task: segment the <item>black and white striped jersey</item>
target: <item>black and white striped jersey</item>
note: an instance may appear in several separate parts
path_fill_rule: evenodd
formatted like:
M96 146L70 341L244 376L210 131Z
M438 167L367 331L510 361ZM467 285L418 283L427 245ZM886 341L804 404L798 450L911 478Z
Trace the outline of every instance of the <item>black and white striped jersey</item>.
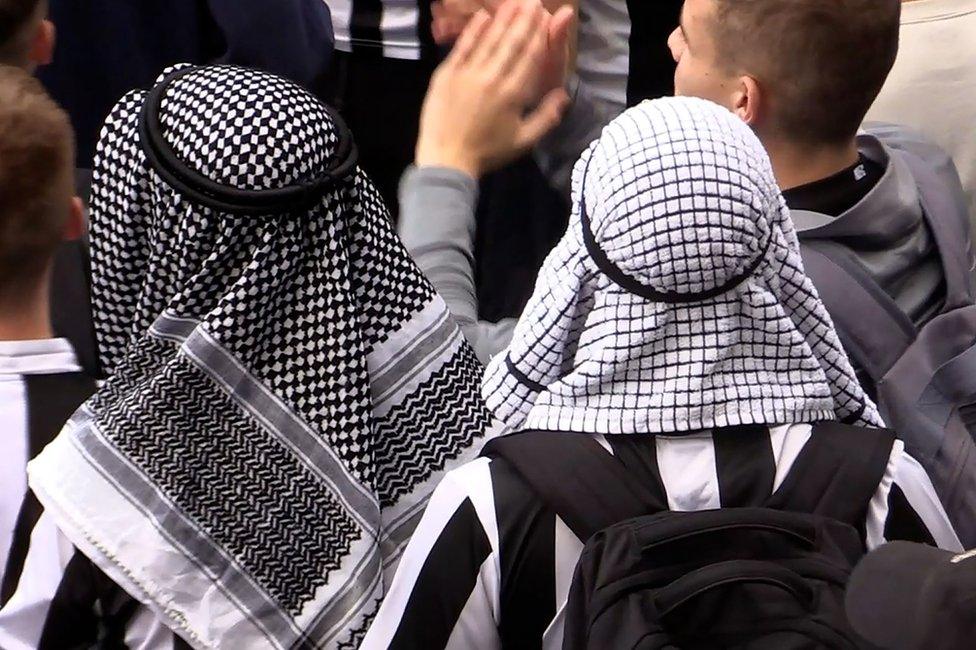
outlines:
M562 645L562 612L583 544L556 514L539 501L507 462L482 458L448 474L436 491L404 555L388 594L362 646L364 650L387 648L556 648ZM758 428L751 436L727 429L678 437L652 436L609 436L597 438L608 453L637 459L648 480L663 487L671 511L692 511L757 505L751 500L768 498L782 487L794 468L803 468L808 454L824 454L823 438L815 439L810 424ZM893 446L883 478L866 508L866 521L857 523L870 549L894 538L930 542L948 549L962 549L926 473L898 441ZM744 477L756 477L745 490Z
M42 339L27 341L0 341L0 586L4 583L5 568L15 546L15 525L22 502L27 491L26 464L51 440L74 410L93 391L94 385L82 372L72 345L65 339Z
M431 32L431 0L327 0L332 17L336 50L376 55L390 58L415 60L435 56L437 51Z
M683 0L579 0L579 33L577 67L579 77L595 97L618 112L647 98L654 98L673 94L673 80L675 65L667 44L668 36L677 26Z
M0 608L0 647L4 650L53 650L96 647L138 650L189 650L190 646L166 627L153 612L126 593L106 576L62 534L50 514L46 513L31 493L25 503L18 525L29 540L29 547L22 566L18 566L16 588Z

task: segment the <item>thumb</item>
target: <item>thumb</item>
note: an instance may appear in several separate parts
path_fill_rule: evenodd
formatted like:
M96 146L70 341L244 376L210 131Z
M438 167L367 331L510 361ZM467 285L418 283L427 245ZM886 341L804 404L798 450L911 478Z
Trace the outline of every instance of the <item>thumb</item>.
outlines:
M567 92L561 87L548 92L537 107L522 120L516 135L516 144L520 149L525 150L535 146L540 140L560 123L570 101Z

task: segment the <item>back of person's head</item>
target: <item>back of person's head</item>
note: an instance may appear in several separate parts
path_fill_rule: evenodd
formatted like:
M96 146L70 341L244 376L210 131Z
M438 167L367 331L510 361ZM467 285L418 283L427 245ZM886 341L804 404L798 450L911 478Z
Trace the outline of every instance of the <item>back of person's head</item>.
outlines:
M0 0L0 64L17 66L31 71L38 66L50 63L54 42L54 29L52 24L45 19L47 8L47 0Z
M841 144L853 138L889 74L897 55L899 36L900 0L686 0L680 28L672 35L671 46L677 60L676 93L703 96L732 108L760 131L785 140L817 145Z
M8 305L35 290L38 282L46 272L68 224L77 208L73 202L73 136L68 116L46 93L39 82L23 70L10 66L0 66L0 303Z
M754 131L725 108L703 99L682 97L643 102L612 121L574 167L573 211L567 231L541 268L534 293L520 319L508 351L493 358L482 384L487 404L501 420L516 428L610 434L629 433L668 434L730 426L856 418L875 427L882 421L858 383L810 279L803 272L797 237L767 154Z
M37 486L57 485L58 510L87 512L78 524L106 554L93 554L93 563L139 574L155 585L152 602L179 617L191 634L228 647L292 647L299 638L325 639L317 620L344 620L327 633L334 644L353 643L373 600L343 598L349 575L340 567L359 567L355 584L382 585L382 568L369 560L379 556L383 513L414 512L443 474L472 458L495 429L479 397L480 366L429 283L401 243L378 192L358 165L354 139L336 112L298 84L264 72L229 66L178 66L164 71L152 91L133 90L121 98L104 123L95 160L90 209L92 304L99 359L108 377L86 409L105 441L125 459L106 468L82 461L69 489L59 478L58 444L86 446L88 423L70 428L35 462ZM203 544L188 551L169 551L169 535L135 508L117 516L130 491L149 484L176 513L193 512ZM272 631L255 624L249 596L231 591L214 596L210 557L236 557L225 576L227 584L244 585L279 624ZM222 480L240 495L233 508L221 508L214 499L207 468L219 467ZM299 511L280 508L268 497L295 489L311 496ZM145 548L163 549L146 561ZM102 508L85 508L96 497Z

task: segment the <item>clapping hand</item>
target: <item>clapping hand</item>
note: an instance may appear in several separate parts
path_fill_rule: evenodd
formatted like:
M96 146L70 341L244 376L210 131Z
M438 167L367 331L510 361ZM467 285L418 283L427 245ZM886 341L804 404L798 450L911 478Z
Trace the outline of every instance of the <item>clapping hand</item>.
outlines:
M416 160L417 166L438 166L455 168L476 178L511 161L532 147L559 122L569 100L561 82L554 84L554 78L564 76L569 29L575 12L565 5L554 14L549 13L538 0L505 0L493 15L483 8L469 20L449 56L434 74L422 113ZM564 53L554 57L551 52Z
M549 90L565 85L571 63L575 60L575 34L571 33L576 20L566 20L568 8L575 13L579 0L535 0L553 16L561 15L565 18L551 22L547 53L540 78L539 99ZM493 16L503 4L505 0L436 0L432 5L432 30L435 40L442 45L454 43L473 16L481 10L485 10Z

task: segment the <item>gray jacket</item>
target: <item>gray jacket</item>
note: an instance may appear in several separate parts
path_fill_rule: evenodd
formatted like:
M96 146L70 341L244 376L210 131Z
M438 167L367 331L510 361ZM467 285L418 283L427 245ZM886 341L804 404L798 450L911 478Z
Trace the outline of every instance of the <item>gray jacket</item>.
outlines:
M842 245L851 251L873 278L918 327L940 312L944 301L945 283L940 256L931 232L924 220L917 183L904 159L905 155L915 155L936 170L946 189L956 195L957 213L931 216L941 219L959 219L968 224L965 195L951 159L940 149L912 131L892 125L868 124L858 139L859 149L864 156L880 164L885 173L872 190L856 205L838 217L802 210L793 210L791 214L801 240L824 239Z

